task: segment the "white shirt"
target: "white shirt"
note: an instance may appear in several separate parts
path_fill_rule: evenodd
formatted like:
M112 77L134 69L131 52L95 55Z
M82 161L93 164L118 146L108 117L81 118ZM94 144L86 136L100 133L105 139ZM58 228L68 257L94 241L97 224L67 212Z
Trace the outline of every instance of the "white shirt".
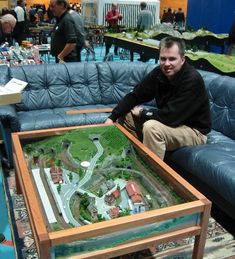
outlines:
M22 7L18 6L16 6L14 10L16 12L17 16L17 22L20 22L25 21L25 16L24 9Z

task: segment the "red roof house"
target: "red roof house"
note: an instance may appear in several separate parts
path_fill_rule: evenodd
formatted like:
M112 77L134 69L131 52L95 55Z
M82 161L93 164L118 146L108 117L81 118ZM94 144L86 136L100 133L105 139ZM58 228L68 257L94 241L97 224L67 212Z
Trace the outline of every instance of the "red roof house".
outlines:
M126 188L127 192L133 203L141 203L143 202L140 188L136 182L132 181L128 181L127 186L126 184Z

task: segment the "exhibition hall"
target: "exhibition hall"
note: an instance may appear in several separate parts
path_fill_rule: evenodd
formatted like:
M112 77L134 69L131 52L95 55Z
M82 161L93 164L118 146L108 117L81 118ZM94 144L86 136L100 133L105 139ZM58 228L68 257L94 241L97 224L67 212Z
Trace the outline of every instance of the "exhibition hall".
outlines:
M202 259L235 258L235 2L229 0L42 0L0 0L0 207L1 211L0 232L0 259L60 259L64 258L111 259L148 259L152 258L181 259Z

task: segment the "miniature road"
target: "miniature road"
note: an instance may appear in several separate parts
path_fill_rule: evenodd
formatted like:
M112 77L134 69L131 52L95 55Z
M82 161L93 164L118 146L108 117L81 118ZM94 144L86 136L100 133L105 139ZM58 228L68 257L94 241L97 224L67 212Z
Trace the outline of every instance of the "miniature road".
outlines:
M81 188L91 177L93 173L93 171L96 165L96 163L98 160L102 155L104 150L102 146L99 141L100 140L93 140L93 142L95 145L97 149L97 153L95 155L91 160L90 162L90 166L89 166L83 179L80 181L78 186Z
M97 198L94 194L90 193L85 190L81 189L81 185L82 186L88 181L89 181L92 175L94 169L98 160L102 155L104 150L102 146L99 141L100 140L93 140L93 142L97 148L97 152L90 162L90 166L88 168L84 177L79 183L78 178L74 173L73 175L76 179L73 178L72 184L66 175L66 184L62 186L61 192L60 196L62 201L63 206L62 211L63 209L65 213L69 220L69 222L75 226L80 226L80 225L74 218L71 212L70 208L70 204L69 202L73 194L78 191L82 193L86 193L85 192L89 194L89 196Z

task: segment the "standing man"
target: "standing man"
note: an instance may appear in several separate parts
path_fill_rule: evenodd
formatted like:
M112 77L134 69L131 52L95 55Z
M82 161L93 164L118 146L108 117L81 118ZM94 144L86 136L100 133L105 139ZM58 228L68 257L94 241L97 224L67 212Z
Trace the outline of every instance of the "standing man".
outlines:
M141 10L138 16L137 23L137 30L140 31L149 30L151 27L153 22L153 18L152 13L151 11L146 9L147 5L147 3L145 2L141 2L140 4L140 8ZM148 57L147 59L143 54L141 54L139 59L137 60L145 62L148 61Z
M146 9L147 5L147 3L145 2L141 2L140 4L140 8L141 10L138 16L137 25L137 27L138 31L142 31L151 29L152 24L153 22L153 18L152 13L151 11Z
M110 11L108 11L105 17L105 20L108 24L110 29L112 29L117 32L118 32L118 23L121 19L122 21L122 15L118 12L116 4L112 3L112 7ZM106 51L105 55L107 55L108 54L111 47L111 45L106 43ZM114 51L115 55L118 55L118 48L119 47L115 46Z
M152 151L162 159L164 160L165 152L174 150L184 146L191 146L205 144L207 140L207 135L211 129L211 122L208 97L205 88L204 82L202 78L195 68L188 64L185 60L185 43L181 39L170 36L161 40L160 45L160 66L155 68L135 87L133 91L126 95L113 110L112 113L105 123L111 124L122 116L120 123L139 139ZM157 108L148 110L139 105L154 99L156 100Z
M185 16L183 10L182 12L182 8L179 8L177 12L175 14L175 26L178 31L181 32L184 30L185 26Z
M235 22L234 22L231 28L230 27L228 42L228 47L227 54L230 55L234 55L235 57Z
M14 10L17 16L17 21L14 32L14 37L17 42L18 42L20 46L23 39L24 41L26 38L26 30L27 22L26 20L27 18L25 10L25 5L24 0L18 0L17 3L17 5Z
M81 62L81 52L85 44L85 36L84 23L82 15L76 11L70 8L70 6L69 5L68 10L69 14L72 16L73 20L74 20L77 37L76 47L77 55L77 61Z
M75 24L71 15L67 12L68 4L66 0L50 0L50 7L53 14L56 19L56 23L52 31L51 38L51 54L56 57L56 63L71 62L77 62L76 39L76 33Z

